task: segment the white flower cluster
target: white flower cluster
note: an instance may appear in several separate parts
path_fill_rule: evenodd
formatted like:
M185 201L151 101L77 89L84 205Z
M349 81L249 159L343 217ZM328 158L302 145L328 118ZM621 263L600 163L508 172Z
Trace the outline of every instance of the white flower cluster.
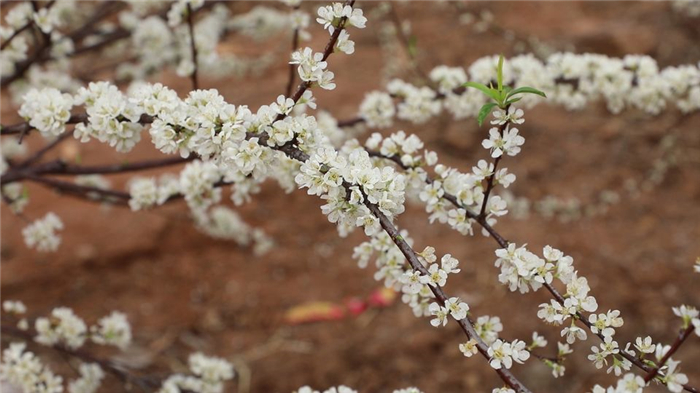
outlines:
M700 336L700 311L694 307L685 305L680 305L682 306L672 308L674 314L679 317L683 319L683 329L687 328L691 325L694 326L696 335Z
M497 158L505 154L512 156L517 155L521 150L520 146L524 144L525 140L522 136L518 135L518 128L510 128L507 124L506 127L501 134L500 130L496 127L489 129L489 139L482 140L482 146L486 149L491 150L491 158ZM506 122L505 119L503 125Z
M440 101L436 99L439 95L434 91L427 87L416 87L410 84L394 78L387 86L387 90L391 95L400 99L396 112L399 119L409 121L416 124L422 124L426 122L431 118L439 114L442 106ZM363 102L363 104L370 105L370 103ZM380 109L373 108L374 112Z
M691 0L674 0L670 3L672 3L672 7L675 12L685 15L689 17L696 17L700 16L700 5L697 1Z
M452 316L456 320L461 320L467 317L469 309L468 304L455 297L453 297L446 300L444 306L442 306L436 302L431 303L428 310L435 318L431 320L431 325L437 327L447 325L448 316ZM445 272L435 268L433 273L429 276L422 276L420 281L429 281L424 278L429 278L431 283L433 278L436 278L444 283L446 279L446 273L443 278L439 275ZM437 265L431 265L432 267Z
M155 205L158 200L158 187L154 178L147 178L135 177L130 180L129 185L129 195L130 193L129 205L132 211L137 211L147 209Z
M68 392L71 393L94 393L100 387L102 379L105 377L105 373L99 365L95 363L82 363L79 368L80 378L74 380L69 383Z
M58 90L53 88L44 88L42 89L32 89L23 96L23 102L20 108L19 113L30 125L38 130L43 136L48 137L59 135L65 131L65 125L71 115L70 111L74 104L74 99L70 94L62 93Z
M162 384L159 393L179 393L183 391L188 391L198 393L219 393L223 392L223 382L233 378L234 374L233 366L227 361L221 358L213 357L208 357L200 353L191 354L188 361L190 371L195 375L174 374L167 378Z
M472 173L463 173L438 163L437 153L428 150L420 151L423 147L423 143L415 134L407 137L402 130L385 138L376 132L366 141L366 148L376 151L386 158L399 159L402 165L407 171L407 193L411 196L416 196L426 204L426 210L430 214L430 222L437 221L448 224L454 229L463 234L473 234L472 226L475 222L474 212L478 212L483 203L486 182L490 176L494 176L493 184L507 187L515 181L515 175L509 173L505 167L494 173L493 165L482 160L472 169ZM508 212L506 203L500 196L494 195L489 198L485 212L487 222L491 225L496 224L496 217L503 216ZM438 177L432 180L427 172L428 167L432 167ZM521 136L517 140L522 144Z
M222 188L216 186L222 177L219 167L211 161L204 161L196 160L187 164L180 174L179 178L171 175L164 175L160 179L135 177L131 180L129 189L130 195L129 205L133 211L151 208L156 205L162 205L175 195L182 194L188 205L198 228L208 235L215 238L235 241L239 245L246 246L254 242L254 251L258 256L268 252L274 243L261 229L253 228L243 221L235 211L223 206L213 206L221 201ZM251 188L245 189L245 184L249 184L253 188L257 187L257 183L243 181L235 185L237 192L232 193L232 198L236 201L247 198L246 192L250 192ZM245 176L244 180L251 179Z
M565 255L559 250L546 246L543 250L543 259L529 251L523 246L519 247L511 243L508 248L496 250L496 267L500 267L499 281L508 286L511 291L518 290L523 293L540 288L544 285L551 285L555 279L566 285L563 304L554 299L547 303L542 303L537 314L539 318L552 325L565 325L561 332L561 336L566 338L567 343L572 344L577 340L587 340L586 329L576 325L576 321L584 316L580 313L589 312L588 321L592 333L602 336L605 341L599 345L592 347L592 353L588 357L598 369L608 364L608 359L612 357L612 363L607 371L620 375L631 368L631 363L620 354L619 344L614 339L615 329L624 325L619 310L610 310L606 313L594 314L598 307L596 299L589 294L590 288L585 277L579 277L573 266L573 258ZM650 346L638 341L638 347L648 350ZM571 318L569 325L564 323ZM626 352L630 353L629 344Z
M683 391L683 386L689 382L687 375L680 372L679 366L680 362L670 358L668 358L656 377L657 380L665 384L667 389L671 392L675 393L679 393ZM612 387L604 388L598 385L594 386L592 393L640 393L648 385L641 376L636 376L631 373L627 373L617 382L616 386ZM657 365L671 348L670 346L656 345L651 344L651 338L649 336L643 340L639 337L635 346L641 351L640 359L644 359L647 364ZM647 354L653 354L654 361L643 358ZM630 354L634 356L635 352L625 349ZM615 372L618 376L622 374Z
M20 315L26 313L27 309L23 302L20 301L6 300L2 304L2 310L5 312L16 315Z
M25 343L14 342L10 344L8 348L3 351L3 358L0 367L0 379L5 380L10 384L15 386L21 388L23 392L32 393L63 393L63 380L61 376L56 375L46 366L42 363L40 359L31 352L25 351L26 347Z
M381 231L379 220L371 212L365 204L365 201L377 206L379 210L391 219L404 211L404 198L405 178L389 167L379 168L374 166L367 152L361 148L355 148L345 157L332 148L318 148L300 168L300 172L295 179L300 188L308 188L308 195L320 195L326 202L322 207L323 213L327 215L330 222L336 223L340 234L344 236L356 227L364 227L366 235L371 236Z
M196 215L200 215L211 206L221 200L221 189L214 186L221 178L221 173L218 167L212 162L205 162L197 160L187 164L180 174L180 191L184 196L187 203L191 211Z
M75 96L75 105L84 105L88 116L88 124L82 123L77 124L74 131L74 137L82 142L86 142L94 138L113 147L119 152L129 152L140 140L143 127L139 122L142 114L141 108L129 101L123 93L119 91L117 87L107 82L91 82L87 88L81 88Z
M93 342L102 345L110 345L115 346L123 350L129 346L132 338L131 327L125 314L114 310L110 315L104 317L99 320L96 325L91 326L90 331L90 337Z
M131 341L131 328L124 314L116 311L99 320L97 324L88 329L84 321L75 315L71 309L64 307L54 309L49 317L37 318L35 322L36 333L34 340L41 344L49 346L62 346L74 350L82 346L88 338L98 345L113 345L124 351ZM64 393L63 378L55 374L47 367L43 365L38 357L26 350L26 343L15 342L10 344L3 352L2 362L0 366L0 379L29 393ZM197 352L189 357L189 368L193 375L175 374L164 380L160 392L165 393L179 393L184 390L199 393L223 393L223 383L233 378L234 372L232 365L224 359L206 356ZM67 389L69 393L95 393L106 375L98 363L81 363L78 370L80 377L68 383ZM3 311L15 316L23 314L27 311L23 303L16 301L3 301Z
M512 389L507 387L502 387L498 388L494 388L492 391L492 393L516 393L515 390Z
M22 212L29 202L29 199L27 189L20 183L11 183L6 185L2 186L2 193L6 199L9 204L9 206L13 213L18 214ZM4 160L1 164L5 164Z
M334 48L344 53L349 54L354 53L354 42L349 39L349 34L344 27L351 26L359 28L365 28L366 19L360 9L354 9L348 5L344 6L339 3L335 3L331 6L319 7L317 21L323 25L332 34L339 27L342 20L344 20L343 29L339 34ZM324 53L318 52L314 53L311 48L305 47L292 53L290 64L294 64L298 65L298 73L302 81L316 84L323 89L332 90L336 86L333 81L334 73L327 70L327 63L324 58Z
M214 238L234 241L241 246L246 246L254 242L253 251L255 255L263 255L272 249L274 242L260 228L253 228L244 221L235 211L224 206L216 206L210 210L207 214L197 217L198 228L208 235Z
M630 55L620 58L591 54L555 53L542 62L530 54L513 57L504 64L504 84L511 86L532 86L546 93L548 103L562 105L568 110L582 109L590 102L603 99L611 112L618 113L625 108L634 108L655 116L666 108L669 102L673 103L684 113L697 111L700 107L700 65L671 66L661 70L654 59L648 56ZM498 56L489 56L476 60L466 71L458 67L438 66L430 72L430 80L437 84L436 92L428 87L417 87L400 80L392 80L387 85L387 91L399 99L397 117L420 125L440 113L442 106L457 119L476 117L486 98L479 90L459 87L468 80L488 84L496 80ZM390 113L384 107L385 102L367 98L362 104L360 116L368 121L367 113ZM541 98L535 95L527 95L519 102L527 108L542 102ZM388 120L382 122L368 122L369 127L384 127Z
M64 345L73 349L81 347L88 338L98 345L110 345L115 346L123 350L130 344L132 336L130 326L124 313L114 311L109 315L100 319L97 324L88 328L85 322L69 308L63 307L53 309L50 316L37 318L35 322L36 338L37 342L47 346Z
M14 73L16 69L16 64L27 59L27 54L29 47L27 43L27 37L31 36L33 27L19 31L29 24L34 25L50 38L52 46L51 55L58 59L73 50L73 41L62 35L56 28L66 24L75 12L75 3L71 1L61 1L35 10L30 3L20 3L9 9L5 16L5 23L0 28L0 37L4 44L9 38L14 36L11 41L0 53L0 75L5 77Z
M342 18L346 18L345 26L353 26L361 29L365 27L367 20L361 9L354 9L349 5L344 5L340 3L333 3L332 5L320 7L317 12L318 14L317 22L322 25L328 30L330 34L333 34L338 27Z
M249 73L259 73L265 70L274 56L270 54L266 54L259 58L246 59L230 53L220 52L220 40L233 31L260 40L273 36L289 24L287 15L270 7L260 6L254 7L250 11L233 16L225 4L217 4L203 11L204 2L200 0L184 0L174 2L167 15L154 15L152 7L148 3L132 2L132 6L119 13L119 20L121 27L131 32L131 45L112 45L106 51L111 58L135 58L135 60L123 62L117 66L115 73L120 80L144 80L153 74L172 66L179 76L189 76L196 69L192 57L189 27L185 24L187 3L190 4L197 17L193 27L195 44L197 51L197 69L202 73L216 77L234 75L239 77Z
M51 252L56 251L61 242L61 238L56 232L59 230L63 229L63 224L59 217L51 212L46 214L43 218L36 220L22 230L25 243L29 248L35 248L41 252Z
M188 5L193 11L201 8L204 3L204 0L179 0L172 5L167 14L168 24L169 26L174 27L180 25L187 16L188 10Z
M488 354L490 358L489 364L495 369L499 369L503 368L508 369L512 367L513 362L522 363L530 358L530 353L526 348L526 342L519 340L515 340L509 343L499 339L489 346Z
M360 267L365 269L371 257L375 256L375 264L378 269L374 276L375 280L384 282L384 286L402 292L402 301L410 306L416 317L433 316L430 322L433 327L445 326L450 316L459 322L468 317L470 309L468 304L456 297L451 297L445 300L444 304L435 301L435 294L429 289L446 286L448 275L460 272L459 261L449 254L443 255L438 265L434 247L429 246L417 255L421 264L426 268L428 274L423 274L406 263L405 257L385 232L380 232L371 236L370 240L354 248L353 258L357 259ZM498 317L480 316L473 327L487 345L498 341L498 333L504 329ZM512 343L506 343L504 348L496 347L497 352L495 356L509 368L513 361L522 362L529 358L529 353L525 348L525 343L515 339ZM467 358L478 352L478 342L473 338L467 342L459 345L460 350ZM413 243L405 231L400 235L409 245ZM493 360L495 354L489 353Z
M341 385L336 387L332 387L323 391L322 393L358 393L358 391L343 385ZM394 390L392 393L422 393L422 391L415 387L409 387L407 388ZM293 393L321 393L321 391L316 390L308 386L303 386Z
M575 273L573 269L573 258L566 256L560 251L549 246L543 249L544 259L529 251L524 246L518 247L512 243L505 249L496 250L497 259L495 265L500 268L499 281L508 286L511 291L519 290L522 294L528 292L531 287L535 292L545 284L551 284L555 277L559 279L566 284L575 280ZM588 304L590 300L582 302ZM590 309L593 305L586 311L595 311Z
M360 116L365 119L369 127L374 128L384 128L389 127L393 124L393 120L396 110L393 100L389 94L379 91L373 91L366 94L364 99L359 108Z
M35 326L37 333L36 341L44 345L51 346L58 344L65 345L71 348L77 348L83 345L87 336L87 327L84 321L75 315L71 309L64 307L60 307L52 310L50 317L41 317L36 319Z
M334 76L333 72L326 70L327 66L327 62L323 60L323 53L319 52L314 53L312 49L308 47L292 52L290 64L298 64L298 73L301 79L306 82L316 83L320 87L327 90L333 90L336 86L333 80Z
M606 389L598 385L593 388L592 393L642 393L647 384L645 382L643 377L636 375L632 373L626 373L623 378L619 379L615 387L609 387Z
M230 20L228 24L230 28L237 31L258 41L271 37L278 33L289 25L289 15L275 8L264 6L255 6L248 13L237 15Z
M80 175L75 177L75 183L78 185L97 188L100 189L105 190L110 188L111 182L105 177L101 175L95 174L90 175ZM88 198L95 200L104 200L105 202L109 202L109 197L106 197L96 192L88 192L87 194Z

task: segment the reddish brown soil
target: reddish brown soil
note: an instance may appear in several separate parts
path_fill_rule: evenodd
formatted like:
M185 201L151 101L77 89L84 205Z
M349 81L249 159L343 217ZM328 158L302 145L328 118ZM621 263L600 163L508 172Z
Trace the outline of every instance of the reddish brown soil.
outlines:
M180 370L188 353L199 350L233 360L240 376L227 390L237 392L289 392L305 383L321 389L343 383L369 393L414 385L428 392L489 392L501 383L480 356L465 360L456 345L464 339L455 323L439 330L414 317L408 308L400 304L350 320L286 327L281 317L288 308L307 301L336 301L368 294L377 287L371 270L359 270L351 258L352 248L364 239L361 233L341 240L319 210L320 201L299 190L287 195L269 183L252 203L238 209L249 223L263 228L278 245L266 256L255 258L251 251L228 242L213 240L192 228L183 202L138 215L122 208L103 208L30 185L31 203L26 213L32 219L53 210L65 221L64 241L57 253L44 255L27 250L21 239L22 220L2 207L2 298L24 300L34 316L44 315L57 305L69 306L91 323L114 309L126 312L135 330L135 345L126 358L133 366ZM646 335L669 344L679 324L670 307L685 304L700 306L699 275L692 273L692 263L700 253L700 118L695 114L683 122L678 133L682 161L657 188L612 207L607 215L565 224L535 216L526 222L505 218L496 226L506 238L538 250L548 243L573 256L582 275L587 276L602 310L621 309L626 325L618 331L622 343ZM544 105L528 112L522 130L527 140L521 155L503 161L518 177L513 192L536 199L548 194L590 201L604 188L618 188L627 178L644 176L658 155L658 142L680 116L673 110L654 118L632 111L614 117L598 104L576 114ZM500 24L522 35L532 34L556 47L610 54L643 53L657 57L662 66L700 61L699 32L689 21L672 12L667 2L500 3L471 5L492 10ZM479 236L465 238L444 226L426 226L426 214L414 205L397 223L410 231L418 249L433 244L440 253L451 253L462 261L463 272L451 280L447 291L468 300L475 314L500 315L507 336L527 339L535 329L554 343L560 330L543 325L535 316L538 304L548 300L545 293L514 295L497 283L493 240ZM459 26L453 6L417 2L397 5L400 15L410 20L418 39L420 63L427 70L438 64L466 66L480 56L512 51L506 40L492 33L474 34L468 26ZM365 31L352 31L358 50L353 56L333 55L329 65L336 74L338 90L318 93L319 105L342 118L352 117L365 91L381 87L381 56L373 19ZM457 122L442 119L417 128L403 123L393 128L415 132L449 164L465 170L487 154L479 144L484 134L473 120ZM574 346L578 351L567 362L567 376L553 380L547 368L533 360L512 370L537 392L584 392L594 384L612 381L584 358L594 340ZM217 87L229 102L255 107L273 100L286 85L287 67L280 62L268 75L226 80L203 80L204 87ZM677 356L694 386L700 385L700 341L693 335ZM84 164L117 162L126 158L96 143L77 146ZM159 155L147 140L127 157L130 161ZM261 49L234 36L230 48L243 54L261 53ZM17 120L6 100L2 107L3 125ZM169 76L165 80L184 93L190 82ZM313 48L322 48L327 37L314 27ZM34 149L42 143L36 135L27 139ZM126 177L114 176L114 182L121 188Z

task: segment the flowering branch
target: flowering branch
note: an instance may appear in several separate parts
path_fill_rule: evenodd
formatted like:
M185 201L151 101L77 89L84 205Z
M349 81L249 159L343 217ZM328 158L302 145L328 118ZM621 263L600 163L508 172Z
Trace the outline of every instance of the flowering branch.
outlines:
M655 378L659 372L666 364L671 357L680 347L693 332L695 329L695 325L689 324L686 328L680 331L677 336L671 347L665 354L658 363L658 365L649 371L644 377L645 382L649 382ZM697 393L699 391L696 389L688 386L684 386L685 390Z
M431 275L418 259L414 250L409 246L389 219L381 212L377 206L366 200L365 204L379 220L382 227L396 245L401 251L411 265L412 269L424 275ZM489 353L489 347L483 340L476 331L472 321L467 317L457 321L469 339L476 340L478 350L486 360L492 359ZM500 368L495 370L501 379L509 386L519 392L525 393L530 391L508 370L504 368ZM444 306L448 297L440 287L431 285L430 289L433 293L441 306Z
M109 360L97 357L83 350L77 349L71 349L62 345L59 344L47 347L60 354L79 359L84 362L97 364L102 368L107 371L125 384L133 384L139 387L142 391L147 392L152 391L160 386L161 381L152 377L142 376L138 376L127 370L124 366ZM27 330L23 330L11 325L1 325L0 330L4 333L22 339L28 342L33 342L37 333Z

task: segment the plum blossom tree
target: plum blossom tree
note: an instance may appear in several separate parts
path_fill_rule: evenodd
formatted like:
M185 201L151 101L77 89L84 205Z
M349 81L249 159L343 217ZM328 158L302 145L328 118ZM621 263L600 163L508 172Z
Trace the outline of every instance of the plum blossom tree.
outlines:
M467 357L479 354L504 383L492 392L532 392L513 371L514 365L539 361L550 368L554 377L562 377L574 342L592 340L588 358L594 366L620 378L615 386L607 388L595 385L592 392L640 392L654 382L673 392L699 392L673 357L690 336L700 335L699 310L687 304L671 309L680 320L678 338L668 346L642 334L633 342L621 342L616 333L625 325L620 310L606 308L566 252L548 245L539 251L506 239L494 226L509 212L510 202L503 190L516 181L516 175L502 165L527 150L525 135L517 128L526 121L525 111L545 101L572 111L601 100L613 114L632 108L654 116L674 106L686 115L700 110L700 71L697 64L660 68L651 57L631 55L619 59L597 54L555 53L542 60L530 54L513 57L486 56L465 68L442 65L424 74L423 86L394 78L383 91L367 92L355 118L340 120L316 110L315 89L336 90L332 61L346 61L356 50L352 31L372 26L355 0L318 6L314 17L302 12L299 1L285 0L287 10L259 6L244 14L232 16L226 3L180 0L171 3L105 2L91 5L85 14L69 1L27 2L16 4L6 14L2 31L2 87L8 86L23 122L2 126L3 157L1 183L3 199L15 213L23 215L29 199L21 184L29 181L84 200L127 207L135 213L183 199L196 226L208 235L253 247L256 253L274 252L273 239L245 222L222 201L222 189L230 186L233 205L249 203L266 180L276 181L286 193L300 188L322 200L321 211L343 237L360 228L369 239L356 247L353 255L362 269L375 262L374 278L400 294L417 318L427 317L435 328L457 323L465 336L453 345ZM69 308L55 307L49 315L29 320L22 302L5 300L2 333L17 338L4 349L0 376L26 392L95 392L109 373L126 385L157 392L220 392L235 373L229 361L195 352L188 359L189 372L160 377L136 373L125 366L93 355L87 347L128 348L133 336L125 315L117 310L89 325ZM549 344L537 331L529 341L508 337L498 316L476 315L468 303L447 293L448 279L461 272L459 261L445 250L418 244L397 224L409 201L423 204L431 222L444 224L468 237L479 231L498 243L493 255L499 282L513 292L543 291L549 298L534 315L561 333L552 358L542 354ZM229 34L243 34L261 41L283 28L293 33L287 91L259 108L229 104L217 89L199 89L200 75L258 72L272 62L269 58L240 59L218 52L218 44ZM375 132L362 142L349 128L383 129L392 127L396 119L420 125L444 112L458 120L474 117L480 126L490 117L481 145L490 153L491 161L481 160L466 172L441 164L436 152L427 150L419 135L396 131L387 135ZM71 137L82 143L103 143L124 154L149 141L166 158L101 166L44 160L45 154ZM71 69L71 59L81 53L103 52L117 61L116 78L129 86L122 91L113 81L81 81ZM58 250L64 225L55 212L29 221L22 233L27 247L46 252ZM66 383L36 353L49 349L79 360L78 378ZM133 176L126 190L113 189L105 175L174 166L184 164L183 170L156 178ZM167 85L147 83L145 78L169 67L190 80L193 89L183 97ZM323 49L300 45L311 34L313 17L329 40ZM46 139L45 147L28 154L21 141L36 136ZM355 392L341 385L325 392ZM52 175L73 176L75 181L60 180ZM315 392L311 387L301 387L297 392ZM394 392L419 392L415 387Z

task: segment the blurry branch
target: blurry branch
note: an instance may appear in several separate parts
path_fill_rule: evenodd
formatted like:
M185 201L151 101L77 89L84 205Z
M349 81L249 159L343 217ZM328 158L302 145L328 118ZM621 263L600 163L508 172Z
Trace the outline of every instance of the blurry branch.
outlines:
M680 331L671 347L662 358L659 362L658 365L648 372L644 379L647 383L654 379L670 358L680 347L691 334L694 331L695 327L691 322L688 327ZM691 391L697 392L697 390L693 390Z
M285 92L285 97L289 97L291 94L294 82L295 81L296 69L295 65L290 63L289 66L289 74L287 86ZM300 35L300 28L296 27L293 32L291 51L292 53L296 51L298 47ZM294 10L298 10L300 5L294 6Z
M50 53L51 44L50 37L47 38L34 51L30 57L15 64L15 71L10 75L1 79L0 86L5 87L16 80L22 78L32 65L44 63L53 59ZM82 39L93 31L93 27L98 23L112 15L112 13L120 9L120 7L109 6L110 2L104 2L95 14L79 27L68 34L68 37L76 41ZM96 43L85 46L76 47L74 51L68 55L70 58L87 52L93 52L113 43L131 36L131 31L123 28L119 28L111 32L105 34L103 39ZM169 4L156 14L161 17L165 17L170 7ZM48 3L53 4L55 0ZM210 2L206 2L205 6L209 4Z
M65 194L71 196L81 199L94 202L107 202L118 206L127 207L131 196L129 192L83 185L78 184L52 178L34 175L28 175L26 179L45 186L61 194ZM178 193L172 195L160 205L176 201L184 198L184 194ZM222 180L214 184L215 189L221 187L234 184L235 183Z
M413 72L426 84L431 85L431 82L428 76L419 65L416 55L416 43L414 37L407 37L403 28L402 22L397 12L394 4L389 3L389 13L397 36L401 42L401 47L405 50L408 61Z
M51 40L49 35L42 32L41 31L32 20L27 24L30 26L36 26L37 30L42 34L42 39L40 45L38 42L31 56L27 59L16 64L14 73L7 77L2 78L0 82L0 86L4 87L15 80L21 78L29 68L33 64L43 56L44 52L48 50L51 46ZM39 9L39 8L36 2L32 0L32 6L36 13ZM55 1L51 1L46 6L46 10L55 4Z
M155 378L146 376L138 376L130 372L126 367L107 359L103 359L95 356L83 350L75 350L59 345L52 346L39 346L42 348L52 349L62 356L68 356L82 361L88 363L95 363L128 386L133 385L138 386L143 392L150 392L156 390L160 386L161 381ZM3 324L0 328L3 334L3 340L8 336L19 338L30 343L34 342L34 334L27 330L22 330L14 326Z
M0 50L4 50L12 41L15 38L20 34L26 30L32 27L35 23L33 19L30 19L26 24L21 27L17 30L0 45ZM51 0L50 2L46 4L45 8L48 10L55 4L55 0ZM35 6L36 6L36 3L31 3Z
M190 38L191 54L193 65L193 70L191 76L193 90L197 90L199 88L198 79L198 72L197 51L195 39L193 18L194 14L190 3L188 1L187 6L187 21Z
M181 164L194 160L195 156L193 155L186 158L178 157L171 157L162 159L148 160L132 163L116 164L92 166L82 166L69 164L62 160L56 160L30 167L23 167L22 165L12 166L4 175L0 176L0 184L5 185L31 177L50 174L53 175L78 175L101 174L115 174L139 171Z

